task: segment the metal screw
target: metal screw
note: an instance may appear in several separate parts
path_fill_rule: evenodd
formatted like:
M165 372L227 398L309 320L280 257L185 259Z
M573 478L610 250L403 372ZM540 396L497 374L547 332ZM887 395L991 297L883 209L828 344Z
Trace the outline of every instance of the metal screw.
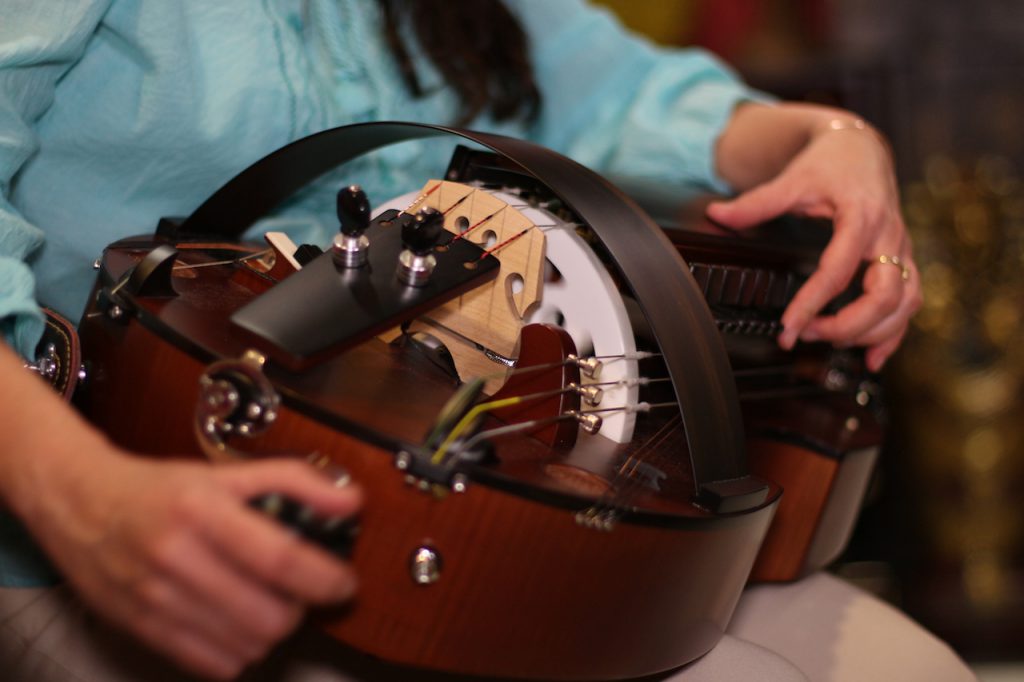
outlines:
M410 571L413 581L418 585L429 585L439 581L442 565L441 555L433 548L426 546L422 546L413 551L410 562Z

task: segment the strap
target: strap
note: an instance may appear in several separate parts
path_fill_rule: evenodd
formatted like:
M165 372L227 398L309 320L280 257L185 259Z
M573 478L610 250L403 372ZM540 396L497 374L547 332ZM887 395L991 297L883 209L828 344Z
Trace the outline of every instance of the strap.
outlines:
M30 370L38 374L45 380L66 400L70 400L77 386L82 371L81 350L77 333L74 326L66 319L51 309L44 307L45 323L43 335L36 348L35 363L25 365Z
M330 129L296 141L262 158L220 188L177 228L180 234L203 234L236 237L289 196L324 173L369 151L402 141L453 135L501 154L541 181L591 228L611 254L622 277L634 293L661 348L677 396L689 446L698 495L723 511L734 511L736 502L745 509L765 496L751 493L763 483L748 479L749 486L737 480L746 477L745 448L738 398L726 350L702 295L681 257L661 229L628 197L596 173L562 155L532 143L508 137L423 124L392 122L374 122Z

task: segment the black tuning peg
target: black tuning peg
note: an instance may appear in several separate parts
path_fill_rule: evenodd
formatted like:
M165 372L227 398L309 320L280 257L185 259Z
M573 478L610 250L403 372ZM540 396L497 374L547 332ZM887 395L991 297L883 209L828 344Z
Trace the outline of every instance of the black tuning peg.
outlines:
M370 220L370 205L365 192L357 185L351 185L338 191L336 204L338 218L340 222L340 233L333 239L333 252L336 263L345 268L355 268L363 266L367 261L369 240L363 233L368 228Z
M351 185L340 190L337 195L336 206L337 214L340 224L340 232L347 236L360 236L369 226L371 211L369 201L366 194L359 185Z
M436 265L436 260L432 252L444 232L444 214L430 207L422 209L410 218L406 217L402 225L401 234L403 249L399 257L398 275L400 280L409 286L420 287L427 283Z
M427 207L417 212L412 220L406 221L402 228L402 242L404 247L419 256L429 253L438 243L444 231L444 215L435 209Z

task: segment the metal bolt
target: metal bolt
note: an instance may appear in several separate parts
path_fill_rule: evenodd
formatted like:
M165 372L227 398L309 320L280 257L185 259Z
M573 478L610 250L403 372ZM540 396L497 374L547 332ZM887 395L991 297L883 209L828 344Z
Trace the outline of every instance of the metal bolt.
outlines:
M426 546L422 546L413 551L410 562L410 571L413 581L418 585L429 585L439 581L442 565L441 555L433 548Z

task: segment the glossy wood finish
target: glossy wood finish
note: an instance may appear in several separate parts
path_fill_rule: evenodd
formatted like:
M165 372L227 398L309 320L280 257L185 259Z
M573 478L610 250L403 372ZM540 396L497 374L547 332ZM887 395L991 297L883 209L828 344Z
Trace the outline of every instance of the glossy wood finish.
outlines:
M842 458L834 458L810 448L778 440L754 438L748 443L752 471L783 486L784 494L751 573L750 580L756 582L792 581L825 567L838 557L848 542L877 457L878 448L866 448L845 453Z
M580 383L579 366L565 360L577 350L567 331L552 325L527 325L522 331L517 363L519 369L565 363L560 367L546 371L523 371L511 374L500 389L491 398L497 400L518 396L554 392ZM543 420L552 416L580 410L580 396L575 390L556 394L539 401L531 401L494 411L494 416L507 423L513 423L536 419ZM548 424L532 432L532 437L553 447L568 448L576 443L579 429L576 420L563 420Z
M878 413L857 404L858 383L867 376L858 357L837 352L823 344L800 344L793 352L780 352L775 342L781 313L817 260L828 225L785 222L761 226L758 230L739 234L714 225L695 210L686 217L686 228L668 231L704 293L728 348L744 415L749 465L754 476L780 484L785 492L751 574L751 581L792 581L828 565L839 556L849 540L883 439Z
M307 372L293 373L267 366L285 404L275 424L261 437L231 444L254 455L321 452L349 470L368 498L352 560L361 576L361 591L350 609L322 615L326 630L351 646L398 663L470 674L552 679L616 679L658 672L687 663L713 647L725 629L774 510L779 489L773 488L765 505L740 515L716 515L693 504L693 477L678 416L640 427L637 442L623 446L597 436L581 436L575 448L563 452L521 434L495 439L496 462L464 469L471 479L465 493L431 494L409 485L395 465L395 452L405 444L421 442L439 408L455 390L450 378L431 367L406 362L401 349L373 339ZM134 300L135 311L118 322L90 311L82 325L83 345L93 373L80 405L86 414L123 446L161 456L197 456L193 419L199 377L209 360L240 355L246 345L226 326L227 314L253 294L232 280L230 268L215 266L176 276L177 299ZM409 558L422 546L430 546L444 558L439 581L426 587L413 582ZM115 278L138 258L139 251L113 249L105 257L105 272ZM577 515L596 508L614 512L610 531L580 525ZM652 471L663 477L656 488L647 477Z

